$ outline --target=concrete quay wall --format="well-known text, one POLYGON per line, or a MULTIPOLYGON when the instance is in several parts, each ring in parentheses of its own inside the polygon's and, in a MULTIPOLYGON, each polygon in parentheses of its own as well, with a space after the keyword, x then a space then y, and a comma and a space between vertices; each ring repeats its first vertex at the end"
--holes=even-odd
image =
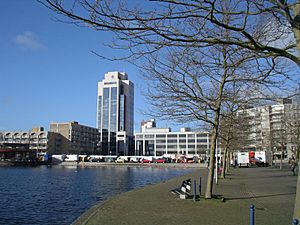
POLYGON ((111 163, 97 162, 61 162, 61 163, 54 166, 72 166, 91 167, 110 167, 108 166, 114 167, 118 166, 123 167, 151 167, 170 168, 206 168, 207 166, 207 164, 199 163, 117 163, 109 162, 111 163))

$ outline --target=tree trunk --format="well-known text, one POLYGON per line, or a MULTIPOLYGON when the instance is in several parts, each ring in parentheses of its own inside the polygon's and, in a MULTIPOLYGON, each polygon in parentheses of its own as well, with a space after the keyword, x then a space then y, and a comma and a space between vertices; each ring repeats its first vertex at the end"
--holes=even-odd
POLYGON ((221 178, 224 179, 225 179, 225 173, 226 175, 225 171, 226 173, 227 161, 228 149, 226 145, 223 156, 223 164, 221 178))
POLYGON ((296 5, 295 6, 293 11, 294 11, 295 16, 293 22, 294 23, 293 30, 294 36, 295 38, 298 51, 300 52, 300 18, 299 20, 300 14, 300 1, 298 0, 296 5))
POLYGON ((294 214, 293 218, 296 219, 298 219, 300 222, 300 189, 299 191, 300 183, 299 168, 299 164, 300 162, 298 159, 297 163, 298 161, 298 174, 297 183, 296 194, 295 203, 294 210, 294 214))
POLYGON ((280 164, 280 169, 282 169, 283 155, 283 146, 281 146, 281 151, 280 164))
MULTIPOLYGON (((212 198, 213 180, 214 174, 215 160, 216 144, 218 128, 219 127, 215 126, 214 127, 212 135, 210 152, 209 169, 207 180, 207 182, 205 196, 206 199, 210 199, 212 198)), ((219 118, 219 116, 215 116, 215 121, 217 117, 219 118)))
MULTIPOLYGON (((294 211, 294 219, 298 219, 300 222, 300 184, 299 167, 300 162, 299 157, 299 149, 297 149, 297 154, 296 154, 298 158, 297 160, 298 164, 298 175, 296 191, 296 195, 294 211)), ((293 28, 294 33, 297 45, 298 50, 300 51, 300 32, 299 28, 300 6, 300 1, 298 0, 297 3, 298 3, 295 7, 294 13, 295 13, 296 18, 298 18, 298 30, 297 28, 293 28)))
POLYGON ((230 172, 229 171, 231 159, 230 161, 230 153, 231 152, 227 151, 227 160, 226 169, 226 173, 230 172))
POLYGON ((205 196, 206 199, 211 199, 212 197, 213 182, 214 172, 215 161, 216 143, 218 136, 218 132, 219 128, 221 108, 224 88, 227 77, 228 68, 227 67, 227 50, 226 46, 224 46, 223 53, 223 61, 224 73, 219 87, 217 99, 215 106, 214 114, 213 129, 211 144, 210 155, 210 162, 208 175, 207 180, 205 196))

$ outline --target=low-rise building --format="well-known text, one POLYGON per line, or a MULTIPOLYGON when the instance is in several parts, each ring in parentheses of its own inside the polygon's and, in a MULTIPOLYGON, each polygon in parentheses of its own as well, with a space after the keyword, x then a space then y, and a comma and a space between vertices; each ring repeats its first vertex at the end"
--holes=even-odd
POLYGON ((75 121, 59 123, 50 123, 50 131, 52 132, 59 133, 63 138, 61 144, 62 153, 69 154, 96 154, 97 145, 99 138, 99 132, 97 128, 90 127, 88 126, 82 125, 75 121))
POLYGON ((156 128, 154 119, 150 125, 151 121, 145 122, 147 121, 142 122, 141 132, 135 134, 135 155, 148 156, 177 155, 175 154, 190 155, 198 155, 202 157, 200 158, 205 158, 209 152, 210 144, 210 136, 209 132, 194 132, 187 128, 182 128, 180 132, 172 132, 170 128, 156 128))
POLYGON ((62 138, 60 134, 52 132, 46 131, 45 131, 43 127, 38 127, 40 128, 32 128, 32 130, 28 131, 7 131, 1 132, 0 136, 2 136, 1 140, 1 144, 4 146, 6 145, 18 147, 23 145, 24 146, 28 145, 30 150, 33 150, 37 152, 44 152, 55 153, 60 152, 61 148, 61 140, 62 138))

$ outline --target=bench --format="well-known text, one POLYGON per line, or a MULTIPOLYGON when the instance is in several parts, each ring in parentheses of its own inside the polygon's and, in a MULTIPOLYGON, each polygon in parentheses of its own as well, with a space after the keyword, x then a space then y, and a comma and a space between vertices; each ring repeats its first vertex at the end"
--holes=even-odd
POLYGON ((186 179, 188 180, 184 180, 181 185, 180 188, 171 190, 172 193, 174 194, 178 194, 181 200, 182 199, 186 199, 192 196, 192 191, 191 189, 192 183, 191 179, 186 179))

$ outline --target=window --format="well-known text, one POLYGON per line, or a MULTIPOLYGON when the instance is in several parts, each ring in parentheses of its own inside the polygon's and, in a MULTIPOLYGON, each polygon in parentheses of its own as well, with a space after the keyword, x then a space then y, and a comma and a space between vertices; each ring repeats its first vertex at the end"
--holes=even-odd
POLYGON ((120 119, 119 123, 120 131, 124 131, 125 129, 125 112, 126 96, 124 95, 120 95, 120 116, 119 121, 120 119))
POLYGON ((176 149, 177 147, 177 145, 167 145, 167 148, 170 149, 176 149))
POLYGON ((104 88, 103 91, 103 125, 102 129, 108 129, 109 125, 109 120, 108 122, 109 114, 109 88, 104 88))
POLYGON ((156 137, 159 138, 165 138, 167 136, 164 134, 157 134, 156 137))
POLYGON ((159 149, 166 148, 166 146, 164 145, 156 145, 156 148, 159 149))
POLYGON ((170 138, 177 138, 177 134, 168 134, 167 137, 170 138))
POLYGON ((118 88, 114 87, 112 88, 111 89, 111 103, 110 101, 111 106, 110 121, 110 129, 112 132, 116 132, 117 130, 117 123, 116 125, 117 117, 117 89, 118 88))
POLYGON ((145 138, 154 138, 154 135, 145 135, 145 138))

